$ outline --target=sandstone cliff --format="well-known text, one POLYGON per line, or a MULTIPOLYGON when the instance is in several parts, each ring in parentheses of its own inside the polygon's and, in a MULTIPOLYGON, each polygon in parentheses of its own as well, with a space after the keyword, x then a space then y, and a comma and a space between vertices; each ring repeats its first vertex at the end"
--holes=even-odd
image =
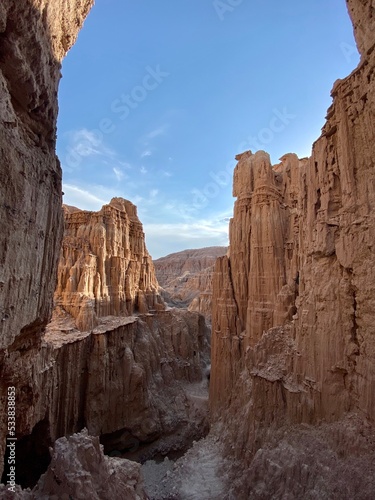
POLYGON ((130 202, 120 198, 114 198, 98 212, 81 211, 73 207, 65 208, 65 224, 64 235, 58 270, 58 283, 55 295, 55 304, 61 306, 76 319, 77 326, 81 331, 90 330, 98 324, 98 318, 111 315, 130 315, 135 311, 144 313, 156 308, 165 308, 157 292, 158 287, 151 258, 146 249, 142 225, 137 216, 137 208, 130 202))
POLYGON ((133 204, 120 198, 115 198, 98 212, 88 212, 65 206, 65 227, 58 271, 58 283, 55 294, 55 308, 52 320, 47 326, 40 343, 30 341, 27 347, 21 344, 11 350, 12 365, 8 367, 4 379, 5 383, 16 387, 17 420, 17 476, 22 486, 32 486, 49 463, 48 448, 57 438, 69 435, 86 427, 92 436, 101 436, 107 453, 114 451, 122 456, 136 445, 138 459, 169 450, 184 448, 189 440, 199 438, 207 432, 207 406, 189 396, 195 387, 205 382, 204 371, 209 361, 209 332, 202 315, 184 310, 166 309, 160 296, 151 258, 146 249, 142 227, 133 204), (34 455, 41 458, 32 467, 34 455))
MULTIPOLYGON (((0 7, 0 111, 2 170, 0 215, 3 222, 0 251, 0 300, 2 317, 0 322, 1 404, 6 409, 6 387, 16 387, 17 478, 25 485, 32 485, 50 461, 48 449, 56 438, 82 429, 86 424, 92 434, 106 435, 108 451, 112 449, 114 439, 122 452, 128 448, 129 436, 138 442, 153 441, 180 428, 180 439, 157 445, 153 449, 183 447, 186 436, 198 438, 205 431, 206 415, 204 408, 196 408, 182 386, 201 382, 202 374, 202 350, 207 352, 206 329, 203 318, 193 313, 166 311, 156 291, 157 285, 151 260, 144 246, 142 227, 131 202, 115 199, 97 214, 77 211, 73 206, 66 210, 66 230, 60 265, 55 318, 41 337, 51 315, 63 226, 63 213, 61 209, 61 170, 55 151, 58 82, 60 77, 60 61, 75 40, 80 27, 92 4, 92 0, 56 2, 38 0, 4 1, 0 7)), ((0 454, 4 457, 6 418, 0 418, 0 454)))
MULTIPOLYGON (((5 383, 12 384, 8 369, 12 366, 14 353, 20 348, 27 349, 32 343, 37 344, 42 330, 51 316, 53 292, 55 287, 58 256, 62 236, 61 187, 61 168, 55 153, 57 106, 57 92, 60 75, 61 60, 74 42, 81 26, 92 5, 94 0, 69 0, 62 2, 39 0, 2 0, 0 7, 0 145, 1 157, 0 216, 2 223, 0 250, 0 323, 1 405, 5 408, 5 383)), ((3 457, 5 441, 5 418, 1 418, 0 429, 0 453, 3 457)))
MULTIPOLYGON (((237 156, 238 163, 234 175, 234 194, 237 198, 231 223, 229 257, 221 257, 214 268, 213 291, 212 365, 210 395, 213 420, 218 422, 222 413, 227 426, 226 439, 238 458, 245 459, 246 467, 251 466, 255 452, 283 427, 291 424, 329 422, 343 419, 348 412, 361 415, 375 425, 375 345, 374 341, 375 301, 375 221, 374 217, 375 199, 374 139, 375 73, 374 33, 372 27, 373 1, 348 1, 362 58, 359 67, 346 79, 337 81, 332 90, 333 104, 329 109, 321 137, 314 144, 311 158, 299 160, 293 153, 282 156, 280 164, 272 166, 266 152, 247 152, 237 156)), ((249 474, 242 479, 247 488, 244 498, 253 491, 249 474)))
POLYGON ((202 314, 210 321, 211 317, 212 280, 213 268, 217 258, 226 254, 228 248, 224 247, 209 247, 200 249, 182 251, 161 258, 154 261, 156 274, 158 281, 162 288, 161 292, 164 298, 169 304, 181 307, 186 307, 191 311, 196 311, 202 314))
POLYGON ((22 330, 22 334, 35 333, 48 322, 51 311, 57 261, 61 238, 62 223, 61 202, 61 168, 55 153, 57 107, 57 90, 60 77, 61 60, 74 42, 85 17, 93 4, 93 0, 59 2, 48 2, 40 0, 4 0, 0 8, 0 31, 1 35, 0 82, 1 102, 0 111, 2 171, 0 215, 2 221, 0 265, 0 299, 2 319, 0 326, 0 348, 5 348, 12 343, 22 330))

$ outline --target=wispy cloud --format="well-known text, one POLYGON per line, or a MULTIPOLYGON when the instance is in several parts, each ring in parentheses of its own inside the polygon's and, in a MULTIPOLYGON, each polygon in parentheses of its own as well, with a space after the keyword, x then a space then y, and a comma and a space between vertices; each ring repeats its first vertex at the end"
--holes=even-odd
POLYGON ((132 167, 128 162, 121 158, 117 151, 106 144, 102 136, 94 131, 84 128, 77 130, 73 130, 65 134, 67 141, 67 145, 64 152, 60 156, 64 173, 70 173, 83 166, 92 165, 93 162, 100 167, 104 166, 112 168, 117 178, 122 171, 132 169, 132 167))
POLYGON ((158 137, 166 135, 169 125, 170 124, 166 123, 156 128, 155 128, 141 137, 139 141, 143 148, 143 150, 141 153, 141 157, 151 156, 152 154, 153 147, 150 147, 150 143, 152 143, 158 137))
POLYGON ((109 202, 109 200, 105 200, 77 186, 68 184, 63 184, 64 199, 64 203, 75 206, 82 209, 89 210, 98 210, 105 204, 109 202))
POLYGON ((149 171, 143 166, 141 166, 140 170, 141 174, 145 174, 149 171))
POLYGON ((85 128, 83 128, 78 130, 72 131, 68 133, 69 141, 74 152, 75 152, 80 156, 84 157, 100 155, 108 156, 112 156, 115 154, 114 151, 107 147, 104 143, 101 137, 96 133, 85 128))
POLYGON ((147 191, 148 195, 144 196, 139 195, 139 188, 135 186, 130 187, 130 181, 126 185, 127 193, 120 187, 96 185, 78 185, 71 183, 64 183, 63 187, 64 195, 64 203, 86 210, 96 211, 109 202, 112 197, 119 196, 129 199, 138 206, 141 220, 144 224, 148 247, 151 254, 156 257, 187 248, 197 248, 207 246, 228 245, 228 221, 231 213, 227 211, 213 214, 209 217, 203 218, 189 210, 189 203, 184 204, 177 200, 166 200, 162 192, 156 188, 152 188, 147 191), (158 221, 165 219, 164 224, 158 221))
POLYGON ((113 171, 117 180, 120 181, 125 177, 125 173, 120 169, 115 167, 113 167, 113 171))
POLYGON ((170 172, 165 170, 161 170, 160 172, 163 177, 168 177, 166 178, 172 177, 173 174, 170 172))
POLYGON ((163 125, 157 128, 156 128, 147 134, 146 137, 148 139, 153 139, 161 135, 165 135, 169 125, 167 124, 163 124, 163 125))
POLYGON ((204 219, 198 220, 193 223, 160 223, 144 223, 144 227, 147 239, 147 245, 151 255, 155 258, 165 255, 172 252, 189 248, 197 248, 211 246, 224 246, 228 245, 228 222, 216 217, 212 219, 204 219))

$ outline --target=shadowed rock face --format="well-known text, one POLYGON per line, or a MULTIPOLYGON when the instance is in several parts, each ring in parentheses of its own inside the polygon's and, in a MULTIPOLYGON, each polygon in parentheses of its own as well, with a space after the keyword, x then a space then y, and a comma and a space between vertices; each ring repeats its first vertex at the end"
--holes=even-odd
POLYGON ((374 47, 375 12, 375 5, 373 0, 347 0, 348 10, 354 26, 354 33, 358 49, 362 57, 362 60, 366 59, 371 53, 374 47))
MULTIPOLYGON (((67 0, 63 2, 38 0, 2 0, 0 7, 0 145, 1 156, 0 215, 2 226, 0 237, 0 320, 1 406, 5 409, 6 384, 13 385, 12 369, 15 353, 22 348, 24 353, 31 345, 38 344, 42 330, 50 319, 62 230, 63 221, 61 207, 61 168, 55 153, 58 84, 60 79, 61 60, 74 42, 82 24, 92 5, 94 0, 67 0)), ((6 418, 1 418, 0 429, 0 453, 3 454, 6 418)))
POLYGON ((12 494, 4 485, 0 485, 0 498, 33 499, 37 498, 41 499, 54 498, 64 499, 75 498, 89 498, 93 500, 99 500, 122 498, 129 500, 142 500, 147 498, 143 489, 143 483, 140 471, 140 465, 125 459, 111 458, 104 455, 98 437, 89 436, 86 428, 80 433, 58 439, 51 450, 52 458, 51 463, 46 473, 42 476, 32 492, 23 490, 16 486, 12 494))
POLYGON ((30 332, 36 333, 48 322, 51 311, 53 291, 55 287, 57 259, 62 235, 61 188, 61 168, 55 153, 57 110, 57 92, 60 75, 61 60, 74 42, 85 17, 93 4, 93 0, 57 2, 47 2, 39 0, 3 0, 0 10, 0 91, 1 96, 0 115, 1 137, 1 192, 0 215, 2 222, 0 254, 0 302, 1 306, 0 339, 0 348, 7 348, 21 332, 26 335, 30 332))
POLYGON ((290 153, 282 157, 280 164, 272 166, 265 152, 246 152, 237 156, 238 163, 234 175, 234 194, 237 198, 231 223, 229 256, 217 259, 213 281, 212 363, 210 397, 213 420, 218 421, 223 414, 226 427, 225 436, 239 458, 246 456, 246 463, 250 464, 255 452, 267 442, 268 437, 283 426, 302 422, 315 424, 323 419, 331 422, 342 418, 348 412, 363 414, 373 425, 375 418, 375 246, 375 177, 374 152, 375 63, 373 19, 374 7, 373 1, 348 1, 362 60, 357 69, 346 79, 337 81, 332 89, 333 104, 329 109, 321 137, 314 144, 311 158, 300 160, 290 153))
POLYGON ((110 458, 104 455, 98 438, 89 436, 85 429, 81 433, 72 435, 68 438, 61 438, 55 442, 54 447, 52 461, 48 471, 44 474, 33 492, 36 498, 52 498, 54 494, 59 498, 69 497, 76 498, 105 499, 125 498, 131 500, 141 500, 147 498, 143 490, 139 464, 122 459, 110 458), (81 481, 84 475, 86 481, 81 481))

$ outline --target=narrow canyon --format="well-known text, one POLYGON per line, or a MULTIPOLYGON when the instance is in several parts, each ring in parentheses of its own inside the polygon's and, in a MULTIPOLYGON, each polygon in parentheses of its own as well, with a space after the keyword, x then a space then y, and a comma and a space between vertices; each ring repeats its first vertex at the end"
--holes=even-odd
POLYGON ((375 0, 346 0, 362 61, 349 76, 334 83, 326 121, 308 159, 287 152, 275 166, 266 151, 239 151, 233 177, 234 213, 229 225, 230 246, 187 250, 153 261, 145 245, 145 234, 134 203, 115 196, 96 213, 62 204, 61 169, 56 153, 57 94, 62 60, 74 42, 94 0, 3 0, 0 6, 0 149, 1 153, 0 338, 0 444, 2 479, 0 498, 33 499, 241 499, 372 499, 375 495, 375 55, 375 0))

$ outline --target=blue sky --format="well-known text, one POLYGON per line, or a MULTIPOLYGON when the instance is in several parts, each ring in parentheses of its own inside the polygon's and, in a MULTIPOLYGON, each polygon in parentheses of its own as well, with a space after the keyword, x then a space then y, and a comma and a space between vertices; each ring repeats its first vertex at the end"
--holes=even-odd
POLYGON ((182 249, 227 244, 228 220, 233 210, 232 177, 235 155, 246 150, 266 149, 275 164, 284 153, 295 152, 301 157, 310 155, 312 142, 318 138, 330 101, 330 91, 335 80, 347 76, 359 61, 344 0, 158 0, 97 0, 75 45, 64 60, 59 95, 58 145, 57 150, 63 169, 64 202, 87 210, 97 210, 115 196, 121 196, 135 202, 145 231, 148 249, 154 258, 182 249))

